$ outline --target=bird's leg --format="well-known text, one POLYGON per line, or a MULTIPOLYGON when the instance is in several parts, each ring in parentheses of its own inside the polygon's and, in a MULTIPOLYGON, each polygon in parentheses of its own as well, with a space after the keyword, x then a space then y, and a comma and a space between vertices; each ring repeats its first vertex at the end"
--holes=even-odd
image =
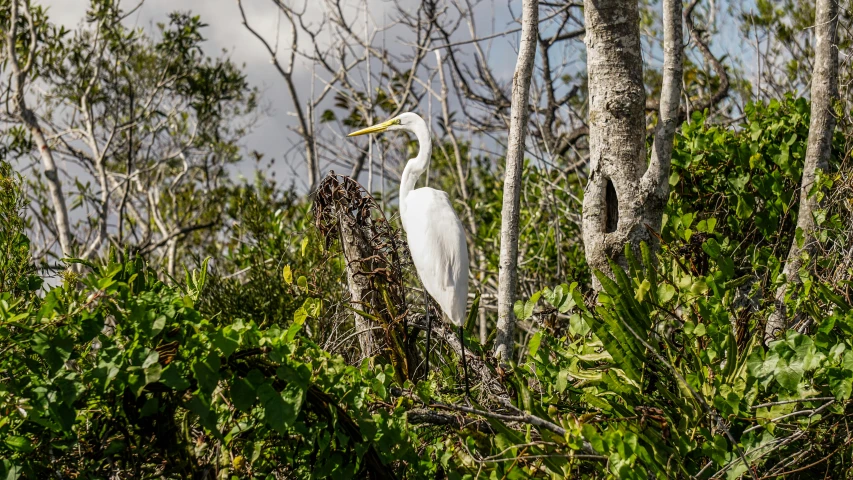
POLYGON ((424 287, 424 294, 425 308, 427 324, 426 342, 425 357, 425 379, 428 380, 429 378, 429 358, 430 348, 431 326, 431 320, 429 304, 429 299, 427 295, 426 289, 424 287))
POLYGON ((466 398, 470 398, 469 383, 467 365, 466 357, 465 352, 464 333, 464 326, 460 324, 459 329, 459 333, 461 348, 461 352, 463 368, 464 375, 465 387, 466 398))

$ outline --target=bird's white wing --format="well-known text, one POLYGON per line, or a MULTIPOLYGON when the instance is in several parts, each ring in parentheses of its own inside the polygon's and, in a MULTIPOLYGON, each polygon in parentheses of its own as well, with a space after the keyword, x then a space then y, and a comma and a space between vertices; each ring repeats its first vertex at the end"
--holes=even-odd
POLYGON ((458 326, 464 324, 468 290, 469 261, 464 229, 451 204, 448 195, 444 192, 429 188, 420 188, 410 192, 406 199, 407 210, 403 221, 408 243, 416 269, 428 293, 435 299, 454 325, 458 326))

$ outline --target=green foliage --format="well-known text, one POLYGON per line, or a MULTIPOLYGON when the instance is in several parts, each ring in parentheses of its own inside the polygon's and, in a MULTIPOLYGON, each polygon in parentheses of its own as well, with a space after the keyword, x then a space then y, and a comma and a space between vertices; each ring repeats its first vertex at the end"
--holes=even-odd
MULTIPOLYGON (((718 240, 709 254, 719 258, 729 257, 731 261, 722 266, 731 279, 737 271, 748 270, 760 273, 769 268, 774 279, 780 267, 779 256, 788 253, 776 251, 776 245, 787 245, 794 241, 798 200, 809 127, 809 104, 803 99, 789 98, 783 102, 771 101, 768 105, 751 104, 746 107, 744 123, 736 129, 706 124, 701 113, 694 113, 693 120, 685 125, 675 144, 670 182, 672 193, 664 219, 663 236, 666 243, 690 244, 694 233, 699 234, 698 245, 710 236, 718 240)), ((834 218, 823 215, 817 224, 825 229, 838 221, 834 218)), ((843 151, 842 136, 837 135, 833 148, 835 153, 843 151)), ((831 171, 838 168, 839 157, 833 154, 830 164, 831 171)), ((826 172, 825 180, 831 185, 831 172, 826 172)))
MULTIPOLYGON (((273 325, 286 326, 300 307, 312 297, 321 297, 329 304, 335 304, 345 293, 340 278, 344 273, 345 265, 339 256, 326 254, 322 240, 313 226, 309 203, 306 199, 298 197, 292 189, 282 189, 262 176, 258 176, 254 183, 231 190, 224 200, 225 224, 224 241, 210 246, 200 253, 212 258, 208 288, 199 298, 199 309, 206 314, 232 316, 250 320, 263 327, 273 325), (240 272, 228 276, 225 272, 240 272)), ((325 315, 314 315, 308 319, 306 334, 313 338, 328 338, 329 332, 334 326, 325 315)))
POLYGON ((22 216, 27 202, 21 187, 22 182, 19 175, 13 171, 9 164, 0 158, 0 292, 11 292, 17 295, 23 295, 27 292, 33 292, 41 288, 42 280, 36 273, 30 259, 30 241, 26 234, 28 223, 22 216))
MULTIPOLYGON (((851 331, 853 312, 826 284, 812 289, 807 303, 824 318, 813 336, 791 332, 765 350, 754 342, 739 346, 734 339, 732 300, 739 284, 717 279, 718 264, 712 261, 708 275, 696 275, 665 256, 656 264, 645 245, 639 260, 628 249, 629 271, 613 266, 614 279, 596 271, 604 287, 598 307, 587 309, 575 285, 546 289, 516 307, 525 314, 544 299, 543 316, 557 308, 569 313, 574 332, 560 339, 542 330, 529 341, 526 360, 513 371, 518 407, 566 429, 563 439, 541 428, 532 441, 530 431, 499 435, 468 447, 472 458, 506 458, 505 463, 480 464, 481 471, 500 476, 571 476, 629 478, 717 477, 738 478, 747 472, 741 454, 757 472, 768 472, 786 458, 812 448, 823 456, 846 446, 843 423, 849 419, 853 362, 851 331), (590 448, 604 461, 583 460, 590 448)), ((848 470, 842 457, 834 457, 814 470, 835 477, 848 470)))
POLYGON ((106 476, 117 468, 139 477, 155 474, 167 478, 184 478, 199 469, 257 479, 272 474, 301 477, 353 477, 366 470, 406 469, 421 462, 415 454, 416 441, 405 428, 405 418, 389 394, 394 371, 347 364, 341 357, 328 354, 303 336, 305 318, 321 314, 319 298, 305 303, 303 316, 284 329, 276 325, 267 328, 237 318, 205 317, 195 307, 194 296, 205 288, 203 274, 192 272, 194 290, 188 293, 160 282, 140 258, 123 263, 109 263, 81 277, 82 290, 68 283, 52 289, 41 300, 15 301, 6 293, 0 300, 0 344, 4 350, 0 368, 5 373, 0 393, 0 432, 5 440, 0 445, 3 477, 106 476))
MULTIPOLYGON (((800 473, 843 477, 848 469, 843 457, 851 452, 843 425, 849 420, 853 372, 850 336, 851 309, 845 295, 847 284, 823 282, 801 271, 802 286, 791 300, 792 311, 804 312, 801 321, 815 323, 817 331, 810 335, 792 331, 766 349, 759 344, 761 313, 768 303, 761 291, 772 292, 789 244, 798 238, 794 229, 808 127, 808 103, 792 99, 767 105, 749 105, 743 126, 733 129, 707 123, 697 114, 676 142, 671 183, 673 187, 662 234, 663 254, 657 259, 644 245, 640 252, 626 251, 628 271, 612 265, 612 277, 595 271, 604 288, 594 308, 587 306, 576 282, 537 291, 514 305, 517 318, 540 328, 526 343, 526 353, 507 381, 512 386, 516 407, 566 429, 565 438, 556 437, 547 429, 524 426, 473 443, 458 438, 468 449, 458 453, 462 470, 474 464, 480 474, 501 477, 565 476, 595 478, 706 478, 775 475, 806 466, 800 473)), ((820 242, 838 242, 845 230, 832 206, 818 214, 820 242)), ((838 179, 839 159, 836 155, 809 195, 823 195, 838 179)), ((824 254, 817 265, 840 261, 824 254)), ((843 151, 841 136, 836 136, 834 153, 843 151)))

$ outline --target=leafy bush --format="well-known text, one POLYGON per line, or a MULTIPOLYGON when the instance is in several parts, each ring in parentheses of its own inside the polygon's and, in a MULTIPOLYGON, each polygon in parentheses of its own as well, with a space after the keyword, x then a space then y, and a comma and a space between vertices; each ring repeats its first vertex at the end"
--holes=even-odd
POLYGON ((493 470, 498 477, 560 476, 632 478, 717 477, 737 478, 752 470, 756 476, 784 474, 795 458, 821 461, 802 470, 841 479, 849 467, 843 456, 830 455, 851 444, 843 433, 852 411, 849 405, 853 376, 852 309, 826 285, 816 285, 808 301, 815 313, 827 311, 814 337, 792 332, 765 350, 754 341, 738 348, 732 325, 732 303, 738 282, 716 280, 719 266, 712 262, 709 275, 695 276, 676 262, 654 262, 646 248, 640 262, 627 250, 631 266, 628 273, 613 265, 615 280, 597 272, 605 289, 596 308, 586 308, 575 284, 542 290, 516 310, 530 318, 540 298, 547 304, 543 316, 567 311, 573 332, 560 339, 540 330, 529 343, 525 361, 514 369, 511 382, 516 391, 514 408, 540 418, 539 429, 499 429, 496 436, 475 442, 458 439, 466 449, 457 453, 483 471, 493 470), (564 429, 564 435, 554 435, 541 420, 564 429))
MULTIPOLYGON (((266 327, 242 319, 203 316, 195 307, 206 280, 205 270, 188 275, 185 289, 165 285, 139 258, 123 263, 110 262, 79 278, 80 288, 70 281, 49 291, 44 298, 30 302, 16 301, 7 293, 0 300, 0 343, 3 347, 0 432, 5 440, 0 445, 4 477, 86 476, 132 478, 154 475, 182 479, 199 470, 227 479, 230 474, 255 477, 270 475, 352 477, 369 470, 378 479, 421 462, 415 454, 416 441, 405 428, 405 418, 388 397, 394 372, 362 365, 350 366, 339 356, 329 355, 301 334, 305 316, 297 316, 288 328, 266 327)), ((308 298, 301 309, 313 318, 322 312, 322 299, 308 298)), ((426 475, 431 469, 424 465, 414 470, 426 475)))
POLYGON ((28 225, 22 215, 27 203, 24 193, 21 188, 22 182, 19 175, 15 173, 8 163, 0 158, 0 292, 11 292, 17 295, 23 295, 27 292, 34 292, 42 286, 42 279, 37 275, 30 256, 30 241, 26 234, 28 225))
MULTIPOLYGON (((671 179, 672 192, 667 206, 662 234, 665 241, 687 258, 697 272, 703 272, 701 247, 706 238, 713 237, 716 241, 710 253, 719 259, 722 273, 730 279, 752 272, 765 288, 774 286, 792 241, 802 241, 802 233, 795 232, 801 180, 809 127, 809 103, 801 98, 787 97, 784 102, 773 100, 768 104, 754 103, 746 106, 744 122, 736 128, 707 124, 701 112, 694 112, 692 121, 685 124, 675 143, 671 179)), ((838 133, 834 140, 829 172, 824 172, 821 184, 813 186, 813 194, 824 196, 820 189, 830 189, 841 162, 840 153, 845 151, 843 134, 838 133)), ((826 210, 818 213, 817 224, 821 228, 820 241, 826 242, 834 231, 844 230, 837 214, 826 210)))

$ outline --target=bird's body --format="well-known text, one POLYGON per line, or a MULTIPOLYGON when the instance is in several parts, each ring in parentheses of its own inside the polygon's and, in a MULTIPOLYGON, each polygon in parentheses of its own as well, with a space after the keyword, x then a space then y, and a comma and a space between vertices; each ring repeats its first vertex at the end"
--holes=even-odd
POLYGON ((461 223, 454 211, 446 192, 425 187, 411 191, 406 199, 407 209, 401 218, 414 264, 427 292, 435 299, 452 324, 458 327, 464 325, 468 291, 469 262, 465 234, 461 223))
MULTIPOLYGON (((415 134, 419 142, 419 154, 408 161, 401 178, 399 201, 401 219, 415 267, 425 289, 438 303, 453 325, 459 329, 460 339, 464 352, 463 324, 464 326, 468 291, 469 263, 465 233, 462 224, 453 208, 447 193, 428 187, 414 189, 417 179, 426 171, 431 153, 431 140, 426 122, 419 116, 413 113, 404 113, 385 122, 351 133, 351 136, 394 130, 405 130, 415 134)), ((428 371, 429 347, 429 329, 428 325, 426 355, 428 371)), ((464 353, 462 357, 465 372, 467 393, 467 369, 464 353)))

